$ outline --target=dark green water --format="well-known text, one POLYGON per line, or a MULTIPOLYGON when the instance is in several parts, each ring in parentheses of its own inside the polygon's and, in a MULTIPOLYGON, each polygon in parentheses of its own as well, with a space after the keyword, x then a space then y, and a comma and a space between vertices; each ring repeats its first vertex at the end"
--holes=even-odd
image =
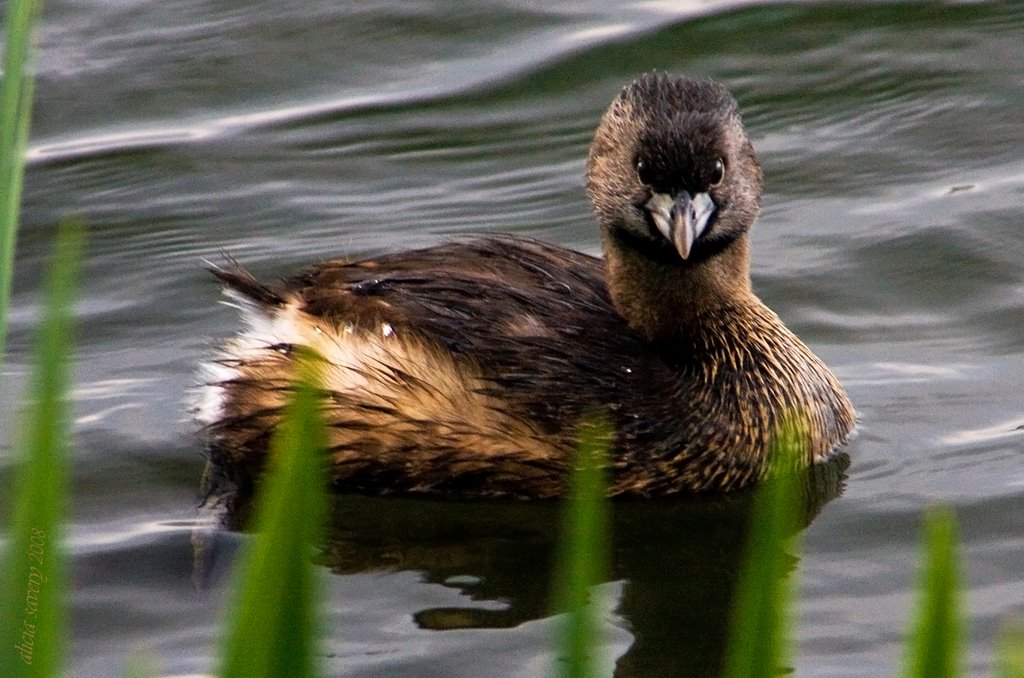
MULTIPOLYGON (((81 347, 73 391, 77 416, 72 526, 71 675, 118 677, 128 656, 149 655, 166 676, 202 675, 212 671, 227 576, 242 534, 222 533, 193 546, 202 460, 185 405, 196 365, 213 341, 237 326, 201 263, 228 253, 267 278, 286 274, 311 261, 336 255, 357 256, 430 243, 465 232, 506 231, 534 235, 596 253, 598 242, 581 186, 582 159, 595 121, 618 88, 644 69, 713 75, 735 92, 765 169, 768 195, 754 238, 755 287, 761 296, 841 375, 862 415, 862 432, 852 447, 845 492, 826 506, 806 531, 799 580, 795 667, 802 676, 894 676, 909 612, 921 510, 934 503, 951 504, 960 518, 968 581, 969 675, 990 674, 994 639, 1006 618, 1024 616, 1024 42, 1024 4, 922 4, 552 3, 114 2, 47 2, 40 40, 37 98, 2 409, 4 476, 36 313, 38 278, 59 219, 75 213, 89 222, 90 244, 80 305, 81 347)), ((557 516, 552 506, 481 507, 353 498, 343 501, 325 568, 325 666, 331 676, 537 676, 549 672, 555 620, 547 612, 548 568, 557 516)), ((738 543, 736 503, 622 506, 615 515, 615 577, 606 586, 608 672, 620 676, 704 675, 715 665, 738 543)))

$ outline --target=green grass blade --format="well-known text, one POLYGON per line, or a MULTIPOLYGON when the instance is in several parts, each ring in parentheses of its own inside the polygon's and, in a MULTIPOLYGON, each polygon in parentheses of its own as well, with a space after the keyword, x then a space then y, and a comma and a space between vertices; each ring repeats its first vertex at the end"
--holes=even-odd
POLYGON ((946 509, 933 509, 926 514, 924 525, 923 565, 918 578, 919 602, 917 611, 913 619, 905 673, 910 678, 950 678, 961 675, 962 617, 960 606, 961 585, 957 557, 956 521, 952 512, 946 509))
POLYGON ((762 483, 754 497, 748 542, 737 585, 725 658, 724 675, 728 678, 778 677, 781 665, 789 658, 787 649, 789 604, 794 575, 790 572, 792 561, 791 553, 798 547, 790 537, 798 527, 803 508, 803 473, 795 473, 791 470, 800 466, 796 460, 803 457, 807 439, 805 429, 793 421, 781 427, 771 451, 774 466, 780 469, 762 483))
POLYGON ((1019 622, 1010 626, 1000 635, 997 659, 998 665, 997 678, 1024 678, 1024 623, 1019 622))
POLYGON ((5 36, 4 75, 0 91, 0 366, 5 355, 6 327, 12 280, 14 253, 24 171, 24 159, 27 143, 33 88, 33 78, 27 67, 31 43, 32 26, 38 12, 38 3, 34 0, 10 0, 7 11, 5 36))
POLYGON ((68 408, 66 394, 71 362, 72 330, 71 308, 84 232, 79 226, 67 225, 59 231, 53 264, 47 280, 45 309, 36 344, 36 366, 31 385, 31 407, 23 422, 24 439, 17 474, 10 539, 4 561, 3 631, 0 658, 0 675, 11 678, 59 676, 63 665, 66 634, 64 625, 65 561, 62 544, 61 521, 65 512, 68 481, 68 408))
POLYGON ((612 429, 604 420, 588 420, 582 424, 576 467, 570 478, 570 492, 561 544, 562 551, 556 576, 556 598, 558 609, 568 613, 561 637, 560 651, 563 658, 560 675, 566 678, 587 678, 596 675, 594 654, 599 625, 594 604, 588 604, 591 588, 601 583, 608 572, 608 509, 604 469, 612 429))
POLYGON ((226 640, 224 660, 220 675, 226 678, 275 678, 279 676, 303 677, 316 675, 314 648, 316 637, 316 574, 310 561, 312 548, 320 542, 326 509, 325 482, 322 461, 325 438, 315 389, 304 381, 297 385, 283 423, 272 440, 269 468, 263 480, 255 511, 254 527, 257 532, 241 566, 236 608, 226 640))

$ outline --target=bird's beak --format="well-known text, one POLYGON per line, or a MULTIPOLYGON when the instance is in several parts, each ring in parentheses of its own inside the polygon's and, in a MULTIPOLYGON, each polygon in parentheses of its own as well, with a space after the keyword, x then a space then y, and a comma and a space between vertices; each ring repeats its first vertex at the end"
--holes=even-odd
POLYGON ((686 191, 681 191, 675 196, 654 192, 645 205, 658 230, 673 244, 682 259, 688 259, 694 243, 705 231, 717 207, 708 192, 700 192, 692 195, 686 191))

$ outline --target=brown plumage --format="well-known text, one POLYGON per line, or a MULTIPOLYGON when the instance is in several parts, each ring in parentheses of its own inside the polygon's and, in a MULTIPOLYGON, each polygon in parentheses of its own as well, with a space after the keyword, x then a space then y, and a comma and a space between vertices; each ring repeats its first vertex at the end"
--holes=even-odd
POLYGON ((587 186, 602 233, 604 261, 527 237, 493 236, 355 262, 332 261, 269 288, 241 269, 215 270, 249 325, 209 364, 197 411, 207 435, 212 475, 245 492, 263 467, 269 435, 279 421, 300 356, 314 357, 329 433, 331 480, 342 491, 505 497, 552 497, 563 493, 581 417, 603 411, 614 425, 610 495, 653 496, 684 492, 719 491, 744 487, 765 473, 770 442, 784 420, 795 416, 807 425, 807 462, 823 459, 846 441, 856 421, 851 403, 830 370, 750 291, 748 232, 758 212, 762 188, 761 172, 731 96, 715 82, 645 75, 624 89, 600 121, 588 158, 587 186))

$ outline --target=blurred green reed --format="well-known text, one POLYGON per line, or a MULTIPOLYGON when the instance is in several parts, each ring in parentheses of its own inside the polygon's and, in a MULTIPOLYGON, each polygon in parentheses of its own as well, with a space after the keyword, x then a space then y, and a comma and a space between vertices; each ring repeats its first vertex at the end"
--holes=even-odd
POLYGON ((926 513, 924 523, 924 543, 922 553, 922 564, 917 583, 919 594, 918 607, 911 626, 904 674, 909 678, 952 678, 962 674, 962 613, 960 601, 962 588, 957 553, 956 521, 953 512, 947 509, 932 509, 926 513))
POLYGON ((20 208, 20 201, 24 172, 24 164, 33 94, 33 78, 29 69, 32 28, 38 14, 38 4, 33 0, 10 0, 7 10, 2 84, 0 88, 0 368, 2 368, 6 342, 6 321, 10 299, 15 245, 20 208))
POLYGON ((58 676, 63 669, 66 639, 64 609, 66 598, 65 554, 62 539, 62 522, 66 513, 69 455, 69 410, 66 393, 72 359, 72 305, 84 232, 78 225, 65 225, 59 230, 54 258, 46 283, 44 314, 35 345, 35 365, 30 388, 30 406, 20 425, 11 528, 3 560, 3 603, 0 607, 1 633, 0 674, 9 678, 58 676))
POLYGON ((321 545, 326 511, 326 478, 322 463, 326 440, 318 404, 318 394, 307 378, 297 384, 283 423, 272 439, 268 472, 262 480, 253 523, 255 533, 236 573, 236 601, 228 619, 223 662, 219 674, 225 678, 274 678, 280 676, 302 678, 320 675, 315 659, 318 578, 311 561, 314 547, 321 545))
MULTIPOLYGON (((20 426, 14 458, 16 463, 9 529, 2 558, 3 575, 0 593, 0 675, 12 678, 57 676, 63 672, 65 649, 65 561, 61 531, 66 502, 68 466, 68 418, 66 390, 70 370, 72 334, 71 308, 84 231, 74 225, 59 229, 53 264, 45 282, 45 309, 35 346, 35 365, 30 388, 31 405, 20 426)), ((6 354, 7 321, 34 80, 29 69, 32 28, 38 14, 38 4, 28 0, 11 0, 7 7, 4 38, 3 82, 0 86, 0 375, 6 354)))
POLYGON ((584 678, 595 675, 600 631, 599 607, 593 599, 593 587, 605 582, 609 570, 609 537, 608 503, 605 498, 607 484, 604 475, 611 432, 611 425, 602 418, 592 417, 582 423, 574 470, 570 477, 568 499, 566 505, 557 567, 555 575, 555 610, 567 613, 560 637, 558 673, 565 678, 584 678))
POLYGON ((791 470, 799 467, 799 461, 804 451, 806 435, 798 420, 783 423, 769 453, 777 469, 755 491, 747 546, 737 585, 723 672, 726 678, 747 678, 777 676, 788 659, 787 643, 792 590, 795 585, 795 571, 790 571, 794 556, 799 547, 800 532, 798 526, 803 514, 805 474, 791 470))

